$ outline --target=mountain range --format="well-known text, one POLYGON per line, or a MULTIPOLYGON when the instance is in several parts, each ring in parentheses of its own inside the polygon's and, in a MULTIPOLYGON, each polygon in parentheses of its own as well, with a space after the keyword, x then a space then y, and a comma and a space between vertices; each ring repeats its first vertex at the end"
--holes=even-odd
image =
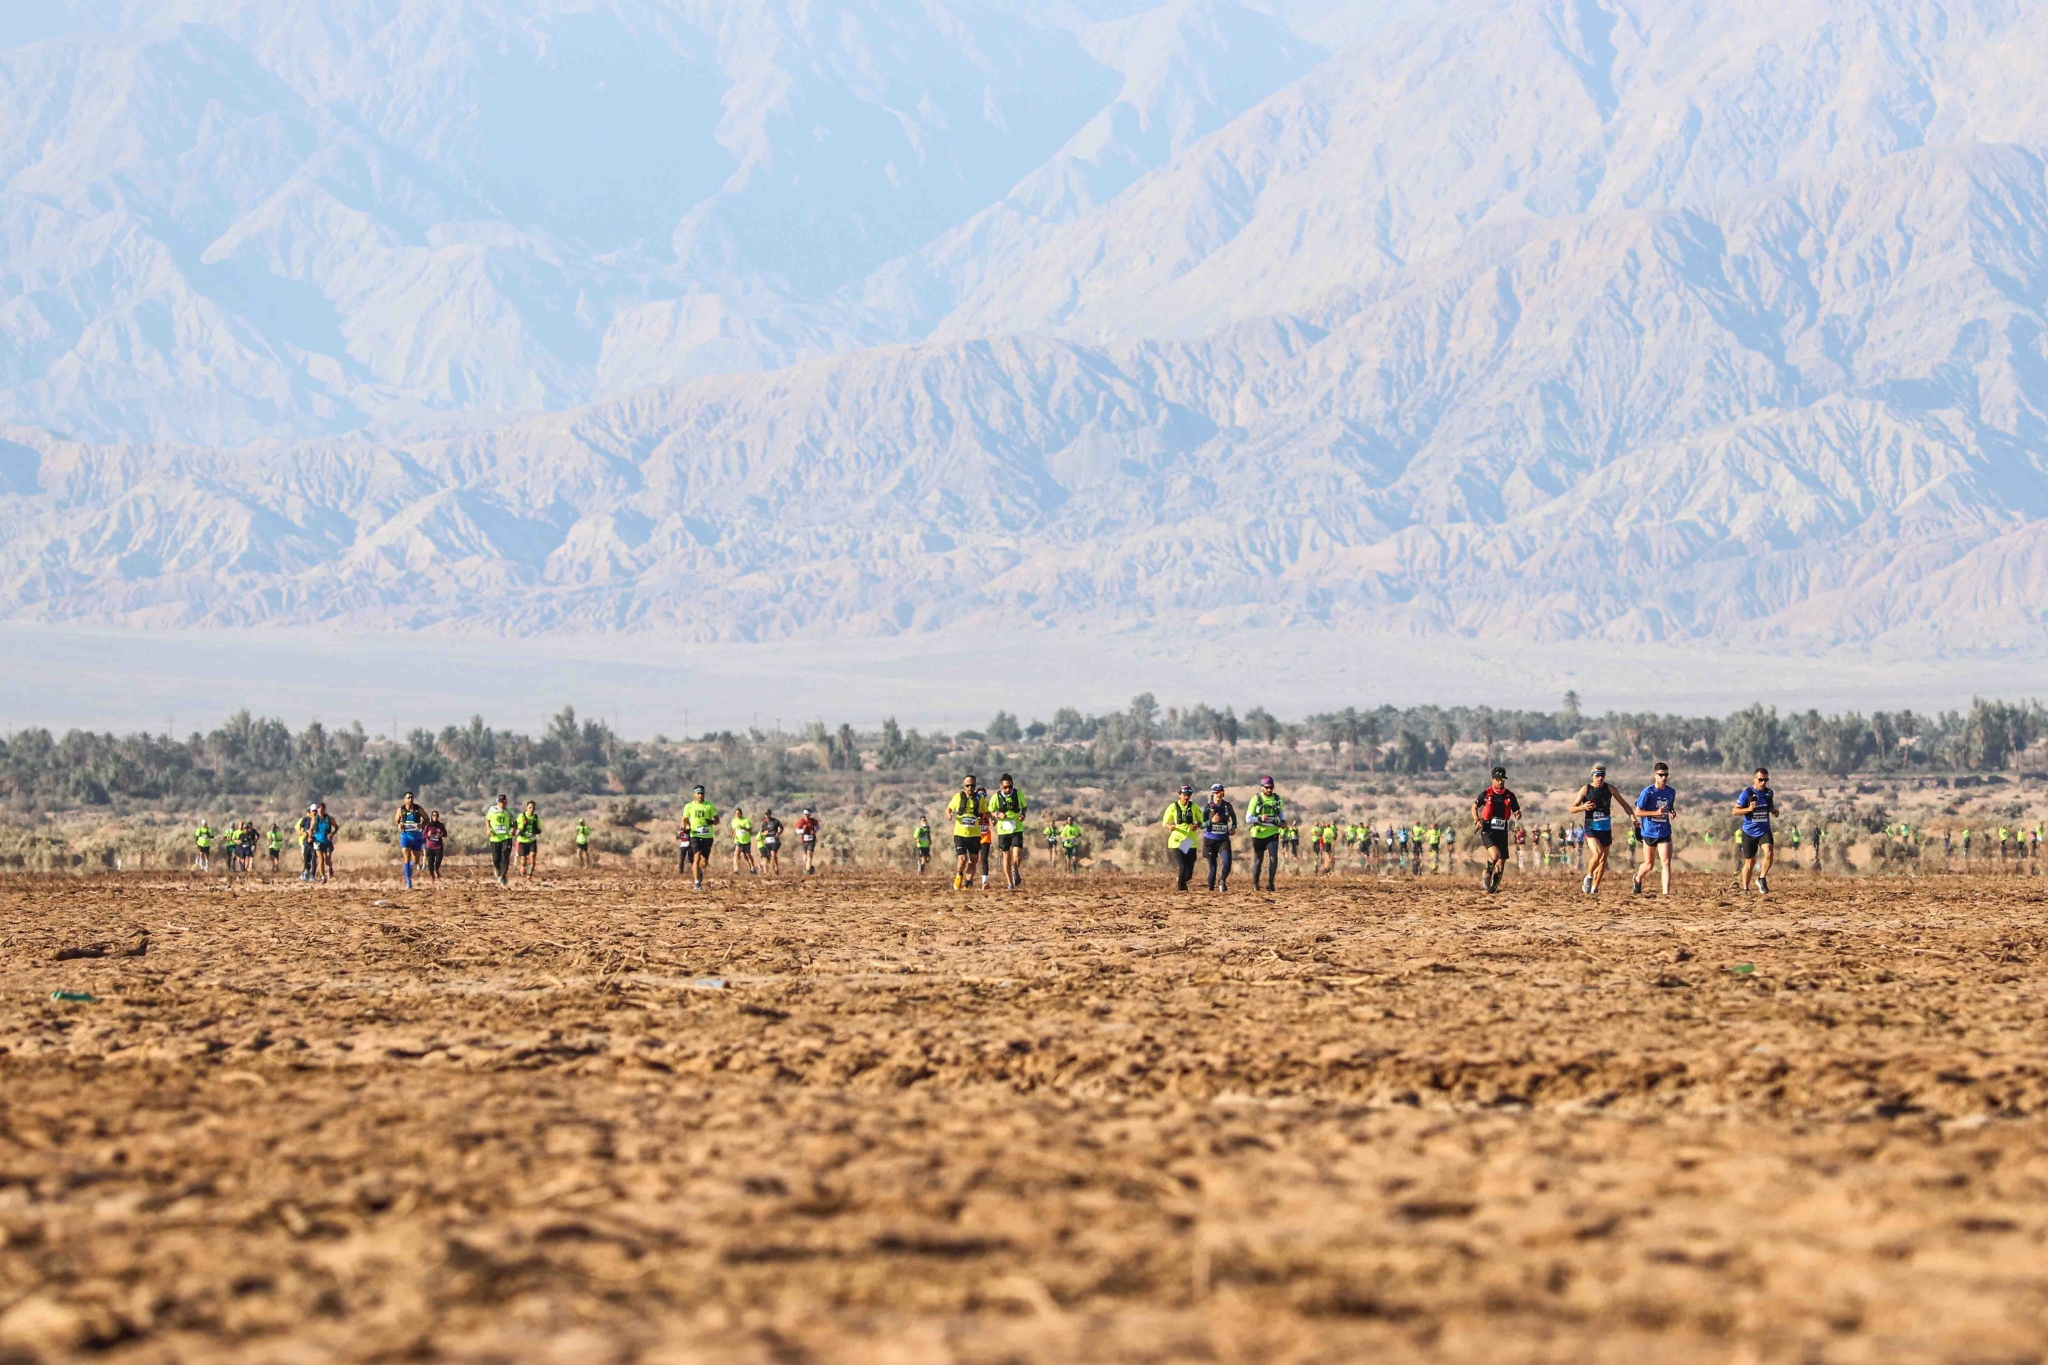
POLYGON ((0 613, 17 619, 175 626, 293 621, 552 630, 654 628, 702 640, 940 631, 997 621, 1132 628, 1291 626, 1542 639, 1899 642, 1920 650, 2038 647, 2048 622, 2048 9, 2016 0, 1450 0, 1414 4, 705 0, 358 0, 77 0, 0 26, 0 613))

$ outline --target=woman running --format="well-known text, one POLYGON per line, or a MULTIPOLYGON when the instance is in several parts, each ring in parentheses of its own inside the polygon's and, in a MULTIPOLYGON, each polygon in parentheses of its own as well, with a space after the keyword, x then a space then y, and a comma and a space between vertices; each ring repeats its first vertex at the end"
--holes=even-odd
POLYGON ((438 883, 444 854, 447 831, 439 811, 432 809, 422 830, 426 874, 431 881, 438 883))
POLYGON ((759 848, 762 865, 768 873, 779 875, 779 853, 784 825, 775 815, 771 807, 764 811, 760 826, 759 848))
POLYGON ((517 842, 517 859, 523 876, 529 880, 536 875, 538 843, 542 832, 542 823, 537 811, 537 803, 530 799, 516 819, 515 834, 517 842))

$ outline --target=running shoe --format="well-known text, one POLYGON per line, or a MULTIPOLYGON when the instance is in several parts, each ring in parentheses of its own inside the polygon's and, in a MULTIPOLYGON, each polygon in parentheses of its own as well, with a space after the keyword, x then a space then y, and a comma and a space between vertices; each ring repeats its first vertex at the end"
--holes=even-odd
POLYGON ((1589 874, 1582 878, 1582 894, 1590 895, 1594 894, 1593 879, 1589 874))
POLYGON ((1642 895, 1642 885, 1640 873, 1632 874, 1632 895, 1642 895))
POLYGON ((1768 879, 1767 876, 1759 876, 1757 880, 1758 892, 1763 895, 1769 895, 1768 879))

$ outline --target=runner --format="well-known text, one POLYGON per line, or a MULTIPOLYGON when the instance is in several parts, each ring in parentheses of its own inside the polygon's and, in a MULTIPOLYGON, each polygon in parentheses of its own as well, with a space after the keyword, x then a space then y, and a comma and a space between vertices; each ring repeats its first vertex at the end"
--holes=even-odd
POLYGON ((1232 838, 1238 827, 1238 818, 1234 806, 1227 797, 1223 784, 1212 784, 1210 797, 1202 809, 1203 856, 1208 865, 1208 889, 1213 892, 1226 892, 1232 861, 1232 838))
POLYGON ((1456 831, 1454 826, 1446 822, 1441 831, 1441 836, 1445 865, 1454 875, 1456 864, 1456 831))
POLYGON ((960 791, 948 800, 947 811, 952 820, 956 861, 953 889, 957 892, 966 888, 979 863, 983 830, 988 805, 986 793, 980 789, 973 773, 963 777, 960 791))
POLYGON ((254 870, 258 844, 260 836, 253 820, 243 820, 238 841, 238 854, 243 872, 253 874, 254 870))
POLYGON ((1002 858, 1008 889, 1013 891, 1022 888, 1021 865, 1024 855, 1024 821, 1029 801, 1017 788, 1010 773, 1000 775, 998 788, 990 802, 990 818, 992 823, 996 850, 1002 858))
POLYGON ((1442 830, 1433 820, 1426 830, 1430 859, 1430 871, 1433 875, 1441 872, 1441 856, 1442 830))
POLYGON ((932 831, 927 817, 921 813, 916 827, 913 832, 913 839, 916 850, 917 863, 916 867, 917 875, 922 876, 925 872, 930 860, 932 844, 932 831))
POLYGON ((586 817, 580 815, 575 826, 573 839, 575 854, 575 864, 578 868, 593 866, 590 843, 591 835, 591 827, 586 817))
POLYGON ((423 829, 427 816, 425 809, 417 804, 414 793, 408 790, 403 796, 394 819, 399 835, 403 881, 406 889, 413 889, 415 863, 423 861, 424 844, 423 829))
POLYGON ((1066 868, 1069 875, 1079 875, 1081 868, 1081 850, 1083 831, 1070 813, 1062 824, 1060 832, 1062 852, 1065 858, 1066 868))
POLYGON ((495 880, 502 886, 508 885, 511 868, 515 817, 508 804, 509 796, 500 793, 493 806, 487 809, 485 817, 488 838, 490 842, 495 880))
POLYGON ((1042 833, 1045 842, 1049 866, 1058 866, 1059 832, 1059 823, 1056 818, 1048 817, 1048 821, 1043 828, 1042 833))
POLYGON ((1193 800, 1194 787, 1184 784, 1179 790, 1178 798, 1167 806, 1160 823, 1167 831, 1167 845, 1170 859, 1174 863, 1177 876, 1176 892, 1186 892, 1193 874, 1197 855, 1197 828, 1200 822, 1200 813, 1193 800))
POLYGON ((1483 846, 1487 849, 1487 861, 1482 876, 1482 887, 1489 895, 1498 892, 1508 857, 1509 827, 1520 814, 1519 798, 1506 786, 1506 770, 1497 766, 1492 769, 1490 785, 1474 799, 1473 818, 1483 846))
POLYGON ((1519 821, 1514 824, 1513 834, 1514 856, 1518 874, 1525 870, 1525 859, 1528 840, 1526 828, 1519 821))
POLYGON ((280 870, 281 853, 284 841, 283 833, 274 821, 267 834, 267 849, 271 876, 277 875, 280 870))
POLYGON ((804 871, 806 876, 814 875, 816 870, 815 862, 816 850, 822 826, 813 808, 805 807, 795 825, 804 862, 804 871))
POLYGON ((754 858, 753 843, 755 835, 754 822, 746 816, 743 807, 736 805, 731 818, 731 835, 733 843, 732 874, 737 876, 743 862, 751 875, 757 875, 759 870, 754 858))
POLYGON ((986 891, 990 887, 994 818, 992 813, 983 816, 977 858, 977 865, 980 889, 986 891))
POLYGON ((782 821, 775 816, 771 807, 764 811, 760 826, 759 848, 762 864, 771 875, 779 875, 779 855, 784 827, 782 821))
POLYGON ((1654 765, 1652 782, 1642 790, 1635 805, 1643 855, 1643 864, 1632 869, 1633 894, 1641 894, 1644 875, 1661 864, 1661 895, 1668 899, 1670 892, 1673 833, 1672 820, 1675 814, 1675 790, 1669 785, 1669 766, 1661 761, 1654 765))
POLYGON ((533 800, 528 800, 515 820, 515 836, 517 840, 517 858, 524 877, 530 879, 535 877, 537 870, 537 849, 543 826, 537 811, 537 803, 533 800))
POLYGON ((334 877, 333 854, 339 831, 339 823, 328 811, 322 800, 316 804, 312 830, 315 850, 316 876, 320 882, 331 882, 334 877))
POLYGON ((1768 895, 1768 877, 1774 854, 1771 819, 1776 812, 1775 795, 1769 784, 1769 769, 1760 767, 1755 770, 1753 782, 1740 793, 1733 811, 1742 817, 1741 825, 1739 886, 1744 893, 1748 892, 1753 871, 1758 894, 1768 895))
POLYGON ((424 845, 426 872, 430 880, 438 884, 445 850, 447 830, 438 809, 428 812, 428 819, 422 830, 424 845))
POLYGON ((1580 789, 1570 812, 1584 814, 1585 822, 1578 838, 1583 851, 1590 844, 1582 887, 1582 894, 1597 895, 1605 872, 1612 839, 1612 806, 1618 802, 1633 817, 1635 809, 1613 788, 1607 784, 1605 764, 1594 764, 1589 782, 1580 789))
POLYGON ((210 870, 210 858, 214 837, 214 831, 208 822, 202 818, 197 827, 194 834, 196 853, 194 864, 195 869, 204 872, 210 870))
POLYGON ((306 813, 299 818, 294 827, 300 839, 302 859, 302 870, 299 879, 303 882, 314 881, 317 870, 317 860, 312 830, 318 805, 308 805, 306 813))
POLYGON ((1247 813, 1254 857, 1253 890, 1259 890, 1262 868, 1265 875, 1265 890, 1274 892, 1279 860, 1279 837, 1283 831, 1285 822, 1282 799, 1276 796, 1274 778, 1269 775, 1261 778, 1258 791, 1248 804, 1247 813))
POLYGON ((679 829, 679 847, 687 850, 686 859, 689 872, 693 879, 693 889, 701 892, 713 849, 719 813, 717 807, 706 799, 705 787, 698 785, 693 788, 693 799, 682 808, 679 829))

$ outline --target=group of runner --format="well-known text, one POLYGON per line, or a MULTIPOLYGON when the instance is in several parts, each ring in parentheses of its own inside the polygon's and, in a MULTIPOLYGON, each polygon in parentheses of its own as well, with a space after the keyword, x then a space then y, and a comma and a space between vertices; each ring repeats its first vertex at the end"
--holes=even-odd
MULTIPOLYGON (((993 792, 981 787, 976 774, 965 774, 959 791, 949 798, 945 811, 952 827, 954 855, 953 890, 969 889, 978 877, 981 890, 990 888, 992 859, 1000 859, 1007 890, 1022 889, 1029 799, 1020 791, 1011 773, 1002 773, 993 792)), ((1068 873, 1077 873, 1081 866, 1083 831, 1071 814, 1048 822, 1040 832, 1057 867, 1063 863, 1068 873)), ((921 816, 912 834, 920 876, 930 863, 933 833, 928 817, 921 816)))
MULTIPOLYGON (((774 876, 781 871, 780 855, 786 826, 771 808, 765 809, 758 826, 741 805, 735 805, 728 824, 732 846, 732 873, 737 877, 743 866, 751 876, 765 871, 774 876)), ((705 787, 697 785, 681 813, 677 836, 679 873, 692 876, 694 889, 701 890, 710 866, 720 824, 720 809, 708 800, 705 787)), ((794 826, 805 876, 816 874, 816 857, 822 826, 814 808, 804 807, 794 826)))
MULTIPOLYGON (((1651 780, 1632 802, 1608 783, 1605 764, 1595 764, 1569 809, 1584 819, 1580 837, 1587 854, 1581 893, 1597 896, 1603 882, 1614 837, 1617 807, 1631 821, 1635 840, 1644 860, 1630 868, 1633 893, 1642 894, 1646 877, 1657 872, 1662 896, 1669 896, 1677 794, 1670 784, 1668 764, 1656 763, 1651 780)), ((1758 767, 1731 809, 1740 818, 1738 886, 1743 893, 1769 894, 1769 873, 1775 856, 1773 822, 1780 808, 1766 768, 1758 767)), ((1511 829, 1522 813, 1519 798, 1507 787, 1505 769, 1494 767, 1489 785, 1474 799, 1473 818, 1488 857, 1480 882, 1488 893, 1498 892, 1509 856, 1511 829)))
MULTIPOLYGON (((1581 893, 1598 896, 1607 877, 1618 821, 1627 820, 1631 891, 1640 895, 1653 877, 1661 894, 1669 896, 1677 796, 1661 761, 1633 801, 1609 783, 1605 764, 1595 764, 1568 809, 1577 822, 1572 828, 1523 825, 1521 803, 1499 766, 1473 802, 1472 819, 1485 860, 1480 883, 1488 893, 1499 891, 1511 853, 1518 868, 1531 841, 1543 868, 1553 856, 1582 870, 1581 893)), ((1193 784, 1182 785, 1161 816, 1178 892, 1190 888, 1198 864, 1206 864, 1209 890, 1228 891, 1239 835, 1251 839, 1253 889, 1274 890, 1281 853, 1299 857, 1300 833, 1269 775, 1260 779, 1242 814, 1219 782, 1199 802, 1193 784)), ((1007 772, 990 791, 969 773, 945 806, 954 841, 953 889, 989 888, 996 863, 1009 890, 1022 888, 1030 801, 1007 772)), ((194 832, 195 866, 205 871, 220 856, 230 871, 253 872, 261 848, 277 873, 287 841, 300 845, 302 882, 331 881, 339 824, 324 802, 313 802, 288 832, 273 823, 266 835, 245 819, 219 832, 203 821, 194 832)), ((1377 829, 1324 819, 1308 825, 1316 873, 1334 872, 1339 844, 1355 848, 1366 865, 1420 874, 1425 849, 1431 870, 1456 861, 1456 829, 1435 824, 1377 829)), ((1766 768, 1757 768, 1731 808, 1739 820, 1739 889, 1769 894, 1779 804, 1766 768)), ((516 807, 501 793, 482 818, 497 883, 538 875, 543 822, 535 800, 516 807)), ((439 880, 450 835, 439 811, 425 808, 407 791, 394 816, 405 884, 439 880)), ((785 826, 771 807, 756 822, 737 804, 726 821, 733 874, 779 873, 785 826)), ((721 826, 721 813, 699 785, 682 811, 677 833, 678 868, 701 891, 721 826)), ((1996 842, 1998 860, 2039 858, 2040 830, 2001 826, 1994 831, 1963 830, 1959 846, 1966 862, 1996 842)), ((1049 819, 1040 831, 1053 865, 1079 872, 1084 834, 1075 814, 1049 819)), ((793 826, 805 875, 815 875, 821 823, 814 808, 805 807, 793 826)), ((912 834, 919 875, 931 862, 934 837, 930 820, 921 816, 912 834)), ((593 864, 591 823, 577 819, 572 843, 579 867, 593 864)), ((1886 837, 1917 853, 1923 831, 1904 824, 1885 828, 1886 837)), ((1945 860, 1957 850, 1952 831, 1940 840, 1945 860)), ((1795 856, 1803 842, 1796 826, 1789 831, 1795 856)), ((1819 867, 1819 829, 1809 841, 1819 867)))

